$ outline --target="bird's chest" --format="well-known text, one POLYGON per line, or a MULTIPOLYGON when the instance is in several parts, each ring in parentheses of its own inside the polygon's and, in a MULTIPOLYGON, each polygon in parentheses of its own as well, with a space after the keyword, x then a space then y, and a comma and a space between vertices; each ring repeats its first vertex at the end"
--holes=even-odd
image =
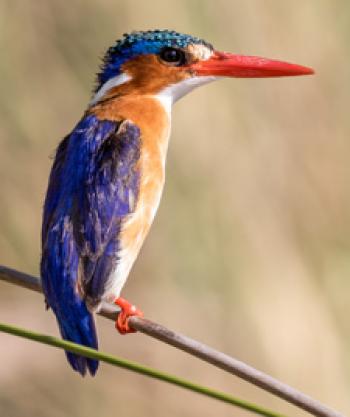
POLYGON ((109 293, 112 298, 117 297, 123 285, 147 235, 159 205, 165 181, 165 163, 170 132, 170 117, 158 100, 150 99, 147 102, 144 98, 141 102, 137 100, 132 102, 118 103, 118 118, 127 119, 139 126, 141 134, 140 158, 137 167, 139 174, 139 180, 137 201, 134 210, 123 219, 118 237, 118 248, 116 268, 112 278, 112 287, 109 293))
POLYGON ((134 254, 136 256, 147 234, 152 223, 159 205, 164 186, 165 176, 165 161, 169 134, 167 134, 154 146, 148 146, 144 143, 141 150, 139 167, 140 177, 137 203, 134 210, 125 220, 122 225, 120 236, 121 249, 128 252, 132 258, 134 254))
POLYGON ((150 99, 148 103, 142 102, 142 111, 138 112, 134 110, 133 114, 128 115, 132 121, 140 126, 141 136, 141 148, 139 166, 140 177, 138 197, 135 209, 128 217, 122 226, 120 238, 121 242, 121 247, 126 249, 132 253, 138 253, 142 243, 148 232, 158 208, 164 185, 165 175, 165 163, 170 133, 170 124, 169 115, 165 112, 163 107, 158 100, 150 99))
POLYGON ((157 149, 151 149, 146 146, 141 151, 139 168, 140 172, 139 192, 135 210, 124 219, 121 225, 121 229, 118 237, 119 245, 117 256, 118 261, 116 267, 112 280, 113 284, 110 292, 112 300, 119 296, 121 290, 135 261, 152 223, 159 205, 164 185, 165 177, 165 162, 168 139, 168 133, 158 145, 157 149))

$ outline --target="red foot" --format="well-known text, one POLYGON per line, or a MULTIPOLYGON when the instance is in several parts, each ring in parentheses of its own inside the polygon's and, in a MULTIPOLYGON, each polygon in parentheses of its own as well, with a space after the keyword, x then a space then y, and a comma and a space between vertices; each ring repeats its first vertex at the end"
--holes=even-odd
POLYGON ((132 316, 136 316, 143 317, 144 315, 142 311, 138 310, 135 306, 131 304, 126 300, 120 297, 114 303, 119 306, 121 310, 118 315, 117 322, 116 320, 115 326, 119 333, 123 335, 129 333, 134 333, 137 331, 131 328, 128 323, 128 319, 132 316))

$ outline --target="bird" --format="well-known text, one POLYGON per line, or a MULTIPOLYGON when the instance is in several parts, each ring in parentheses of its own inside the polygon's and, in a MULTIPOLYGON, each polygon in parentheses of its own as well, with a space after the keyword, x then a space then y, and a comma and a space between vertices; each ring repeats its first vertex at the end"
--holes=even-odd
MULTIPOLYGON (((218 51, 208 42, 197 37, 170 30, 149 30, 126 33, 108 49, 100 67, 91 99, 81 118, 73 129, 58 145, 52 166, 43 208, 41 265, 41 280, 47 308, 55 314, 62 338, 98 350, 98 343, 94 315, 105 302, 121 307, 115 327, 122 335, 136 331, 127 323, 131 315, 143 316, 143 312, 119 295, 151 226, 159 205, 164 185, 166 156, 170 134, 172 105, 195 88, 225 77, 250 78, 292 76, 313 74, 313 69, 304 66, 253 56, 248 56, 218 51)), ((95 376, 99 362, 67 351, 67 359, 72 368, 83 376, 87 373, 95 376)))

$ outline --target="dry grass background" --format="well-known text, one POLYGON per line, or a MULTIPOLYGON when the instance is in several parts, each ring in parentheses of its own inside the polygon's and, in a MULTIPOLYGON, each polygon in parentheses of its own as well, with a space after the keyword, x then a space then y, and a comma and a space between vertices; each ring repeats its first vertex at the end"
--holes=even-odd
MULTIPOLYGON (((349 311, 350 288, 349 95, 350 57, 349 2, 340 0, 279 1, 273 0, 223 1, 171 0, 140 1, 84 0, 60 1, 1 0, 0 7, 0 180, 0 263, 33 273, 38 273, 41 210, 52 154, 59 140, 74 126, 88 102, 99 55, 124 32, 136 29, 171 28, 204 37, 220 49, 284 59, 316 68, 316 77, 272 80, 225 80, 198 90, 175 106, 165 194, 155 224, 123 294, 143 308, 147 316, 228 352, 345 412, 350 412, 350 330, 349 311)), ((102 364, 98 377, 82 379, 69 369, 61 352, 0 334, 1 371, 0 376, 0 412, 2 416, 145 416, 242 416, 246 413, 198 396, 102 364)), ((102 349, 212 386, 298 417, 302 413, 262 392, 170 348, 137 334, 121 338, 107 322, 98 321, 102 349)), ((57 335, 53 314, 45 312, 40 296, 1 284, 0 320, 57 335)))

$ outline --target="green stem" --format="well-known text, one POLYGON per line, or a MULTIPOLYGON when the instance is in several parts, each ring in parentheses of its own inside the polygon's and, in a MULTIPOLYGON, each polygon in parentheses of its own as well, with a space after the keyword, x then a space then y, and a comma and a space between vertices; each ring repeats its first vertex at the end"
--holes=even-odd
POLYGON ((54 337, 34 332, 6 324, 0 323, 0 331, 51 346, 66 350, 89 358, 94 359, 116 366, 172 384, 233 405, 266 417, 286 417, 281 414, 265 409, 259 406, 231 396, 228 394, 206 387, 160 371, 149 368, 140 364, 97 351, 97 350, 80 345, 64 340, 58 339, 54 337))

